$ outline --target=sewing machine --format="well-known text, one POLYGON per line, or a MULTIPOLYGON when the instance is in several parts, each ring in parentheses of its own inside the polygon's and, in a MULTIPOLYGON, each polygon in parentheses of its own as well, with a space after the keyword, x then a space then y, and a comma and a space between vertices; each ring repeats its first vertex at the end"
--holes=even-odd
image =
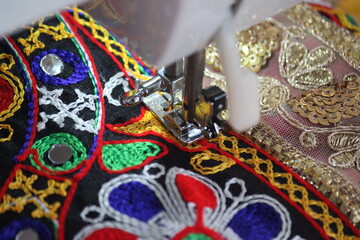
MULTIPOLYGON (((222 129, 230 127, 236 131, 243 131, 254 125, 259 119, 257 79, 256 75, 248 70, 240 67, 240 60, 237 53, 235 37, 236 30, 248 27, 287 8, 300 0, 237 0, 233 1, 217 0, 183 0, 179 1, 147 0, 133 0, 129 1, 109 0, 93 0, 89 1, 74 1, 80 4, 96 19, 106 27, 120 40, 126 44, 148 63, 157 66, 166 66, 159 69, 157 75, 148 81, 138 82, 138 88, 121 96, 119 100, 123 106, 130 106, 136 104, 144 103, 161 121, 170 130, 183 142, 190 143, 202 137, 211 138, 217 136, 222 129), (227 94, 217 87, 202 88, 203 73, 205 64, 205 48, 210 42, 215 42, 221 53, 223 70, 227 80, 227 94), (221 118, 221 113, 226 109, 230 111, 230 119, 221 118)), ((0 29, 0 33, 8 32, 10 28, 26 23, 46 13, 75 2, 71 0, 58 2, 37 0, 29 1, 17 1, 7 0, 0 11, 0 15, 7 19, 0 29), (25 14, 12 14, 13 11, 26 9, 30 1, 32 11, 25 14)))

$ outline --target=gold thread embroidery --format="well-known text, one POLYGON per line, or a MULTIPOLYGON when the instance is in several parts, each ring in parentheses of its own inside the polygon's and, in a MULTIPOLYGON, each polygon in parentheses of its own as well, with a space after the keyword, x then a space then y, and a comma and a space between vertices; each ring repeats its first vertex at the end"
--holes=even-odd
POLYGON ((281 190, 286 191, 291 200, 297 203, 313 218, 319 221, 322 227, 328 236, 332 237, 335 239, 350 239, 356 236, 347 236, 344 232, 344 226, 340 218, 332 216, 327 205, 323 202, 318 200, 310 199, 306 188, 294 182, 293 177, 290 173, 275 172, 272 161, 268 159, 263 159, 259 157, 256 149, 252 148, 238 148, 238 139, 233 136, 229 137, 222 135, 213 140, 223 150, 232 154, 241 161, 251 166, 255 171, 257 173, 265 177, 274 186, 281 190), (250 157, 241 157, 250 154, 250 157), (319 212, 313 209, 321 210, 319 212), (332 226, 336 226, 333 229, 332 226))
POLYGON ((352 66, 358 70, 360 70, 360 39, 350 32, 345 29, 338 26, 334 23, 329 21, 324 18, 316 11, 306 4, 298 4, 293 7, 285 11, 286 16, 295 23, 299 24, 306 29, 313 35, 325 43, 337 52, 352 66))
POLYGON ((331 49, 323 46, 319 46, 309 52, 304 44, 296 41, 296 38, 303 38, 303 32, 295 27, 292 28, 284 28, 284 36, 281 45, 279 60, 279 68, 281 76, 285 78, 292 87, 304 90, 311 90, 330 83, 333 79, 333 74, 331 70, 325 67, 334 62, 335 54, 331 49))
POLYGON ((273 110, 280 104, 286 101, 290 98, 290 92, 288 88, 286 86, 282 85, 280 81, 274 78, 266 77, 258 77, 259 83, 259 100, 261 109, 261 113, 265 113, 269 112, 273 110))
POLYGON ((193 166, 194 170, 195 170, 203 175, 215 174, 228 168, 229 168, 235 164, 235 161, 225 156, 215 153, 212 152, 208 150, 206 150, 202 153, 200 153, 191 158, 190 163, 193 166), (206 166, 206 161, 216 162, 215 166, 206 166))
POLYGON ((343 131, 345 132, 335 132, 330 134, 327 139, 328 140, 328 144, 330 148, 337 152, 333 154, 329 157, 329 163, 333 166, 343 168, 349 168, 356 167, 360 172, 360 133, 349 132, 343 131))
POLYGON ((38 181, 38 176, 34 174, 28 177, 24 174, 22 170, 17 170, 15 175, 15 179, 9 184, 9 190, 21 190, 23 194, 17 197, 13 197, 9 194, 5 194, 0 205, 0 214, 9 211, 14 211, 20 213, 24 210, 25 206, 32 204, 36 209, 31 212, 32 217, 37 218, 47 217, 53 220, 56 220, 58 216, 57 212, 61 205, 61 202, 55 202, 51 204, 46 201, 46 198, 52 195, 58 195, 64 197, 68 195, 66 190, 71 184, 71 180, 66 180, 63 182, 56 181, 52 179, 47 180, 47 184, 46 188, 39 190, 34 188, 34 185, 37 179, 38 181))
POLYGON ((123 62, 124 68, 128 71, 138 79, 147 80, 150 78, 142 74, 141 75, 139 63, 135 59, 128 57, 126 48, 116 40, 112 40, 110 35, 108 31, 103 27, 95 22, 95 20, 87 13, 78 8, 74 7, 73 9, 72 7, 74 19, 82 25, 90 28, 93 36, 97 39, 104 43, 107 49, 113 54, 121 58, 123 62), (81 17, 80 14, 83 16, 85 17, 81 17))
POLYGON ((51 26, 43 24, 43 20, 40 20, 38 24, 36 31, 34 27, 29 27, 30 35, 26 38, 19 38, 18 41, 24 48, 23 50, 26 55, 30 55, 31 53, 37 49, 41 49, 45 48, 45 45, 39 38, 41 34, 46 34, 52 36, 53 41, 58 41, 63 39, 72 38, 73 36, 71 33, 67 32, 66 28, 64 23, 60 23, 56 26, 51 26))

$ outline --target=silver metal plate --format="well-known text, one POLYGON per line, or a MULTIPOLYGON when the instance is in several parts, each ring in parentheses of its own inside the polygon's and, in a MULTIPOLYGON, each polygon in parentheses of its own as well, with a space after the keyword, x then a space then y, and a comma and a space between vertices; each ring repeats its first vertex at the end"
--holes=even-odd
POLYGON ((40 64, 41 69, 47 74, 51 76, 54 76, 59 74, 63 71, 64 65, 64 63, 62 59, 56 55, 54 54, 47 54, 41 59, 40 64))
POLYGON ((72 158, 73 154, 72 149, 66 144, 56 144, 49 150, 48 155, 49 160, 53 163, 57 165, 62 165, 67 162, 72 158))
POLYGON ((28 228, 21 230, 16 236, 15 240, 39 240, 39 237, 37 232, 31 228, 28 228))

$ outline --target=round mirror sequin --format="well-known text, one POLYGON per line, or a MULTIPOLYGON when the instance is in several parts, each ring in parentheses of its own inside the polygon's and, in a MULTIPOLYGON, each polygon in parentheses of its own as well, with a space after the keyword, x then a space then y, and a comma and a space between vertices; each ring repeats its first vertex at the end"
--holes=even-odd
POLYGON ((41 69, 47 74, 53 76, 60 74, 64 68, 64 63, 62 59, 56 55, 51 53, 42 57, 40 64, 41 69))
POLYGON ((39 240, 39 237, 36 231, 31 228, 28 228, 21 230, 16 236, 15 240, 39 240))
POLYGON ((49 160, 53 163, 57 165, 62 165, 71 159, 71 158, 73 154, 72 149, 66 144, 56 144, 49 150, 48 155, 49 160))

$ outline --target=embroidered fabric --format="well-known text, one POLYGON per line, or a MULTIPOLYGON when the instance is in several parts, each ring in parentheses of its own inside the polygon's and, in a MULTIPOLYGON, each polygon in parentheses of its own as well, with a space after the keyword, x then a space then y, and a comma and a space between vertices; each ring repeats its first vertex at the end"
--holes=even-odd
MULTIPOLYGON (((114 100, 125 91, 134 87, 134 78, 146 80, 157 71, 148 66, 85 12, 75 7, 60 13, 12 36, 6 36, 0 43, 0 91, 6 93, 0 95, 0 140, 0 159, 2 163, 0 170, 0 239, 14 239, 20 231, 31 228, 42 239, 212 239, 354 239, 360 237, 356 195, 348 181, 326 163, 319 163, 299 152, 264 123, 252 129, 252 140, 257 139, 256 145, 250 141, 247 134, 225 133, 210 141, 202 140, 189 145, 182 144, 143 106, 124 108, 114 100), (53 76, 39 66, 39 61, 47 54, 57 55, 64 65, 59 74, 53 76), (55 164, 48 155, 52 148, 64 144, 71 152, 71 156, 64 164, 55 164), (258 147, 263 146, 268 152, 258 147)), ((332 48, 318 42, 310 49, 306 40, 299 37, 303 32, 295 28, 289 33, 277 18, 261 26, 273 29, 261 40, 273 39, 273 43, 241 48, 251 67, 256 70, 260 66, 260 75, 275 63, 276 75, 261 78, 263 116, 269 116, 278 112, 279 104, 292 99, 283 106, 302 123, 310 120, 294 112, 297 102, 314 100, 335 101, 337 91, 347 91, 349 104, 357 97, 357 76, 346 75, 347 85, 337 78, 335 65, 341 58, 332 48), (277 59, 280 51, 285 54, 281 76, 277 59), (274 43, 280 43, 271 51, 262 51, 274 43), (325 77, 324 82, 314 81, 313 76, 325 77), (300 61, 289 55, 302 53, 300 61), (324 88, 329 82, 337 87, 324 88), (310 93, 308 98, 302 95, 305 91, 310 93), (260 53, 252 58, 254 51, 260 53)), ((349 158, 358 142, 353 133, 344 135, 332 134, 330 145, 342 155, 333 159, 349 158)), ((351 124, 353 109, 345 104, 340 116, 351 124)), ((315 139, 307 131, 302 138, 305 146, 312 147, 315 139)), ((223 75, 209 71, 219 83, 223 82, 223 75)), ((316 122, 318 128, 327 127, 316 122)))

